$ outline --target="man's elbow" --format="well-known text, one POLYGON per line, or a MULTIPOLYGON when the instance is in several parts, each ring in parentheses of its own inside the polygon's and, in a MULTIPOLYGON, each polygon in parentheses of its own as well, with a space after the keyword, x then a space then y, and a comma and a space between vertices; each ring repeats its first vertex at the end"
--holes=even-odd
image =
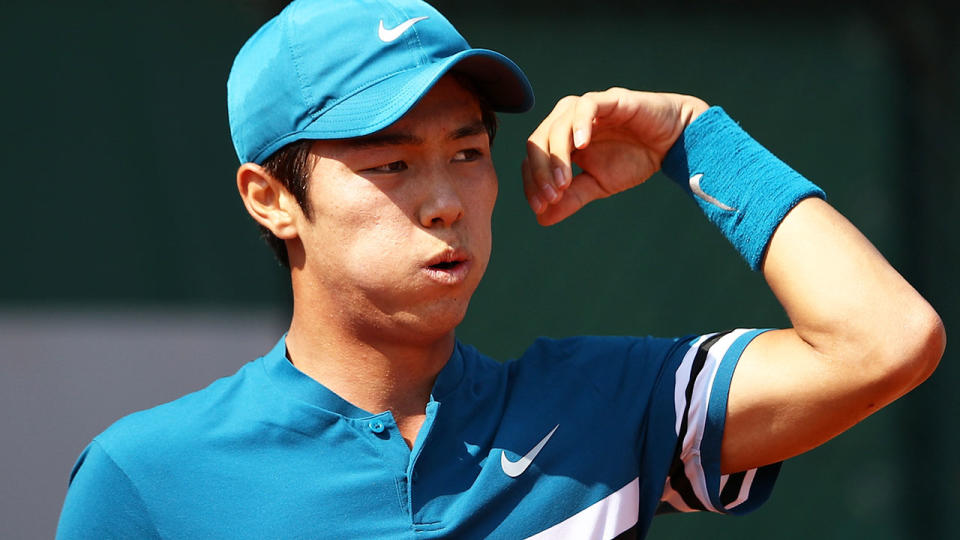
POLYGON ((942 320, 932 307, 929 307, 930 319, 928 330, 923 362, 924 366, 923 376, 918 384, 930 376, 938 365, 944 353, 946 345, 946 334, 945 327, 942 320))
POLYGON ((936 369, 944 353, 946 342, 946 333, 942 320, 934 309, 924 300, 918 305, 904 314, 903 332, 897 338, 899 343, 896 348, 899 353, 892 371, 897 374, 903 385, 902 392, 907 392, 926 380, 936 369))

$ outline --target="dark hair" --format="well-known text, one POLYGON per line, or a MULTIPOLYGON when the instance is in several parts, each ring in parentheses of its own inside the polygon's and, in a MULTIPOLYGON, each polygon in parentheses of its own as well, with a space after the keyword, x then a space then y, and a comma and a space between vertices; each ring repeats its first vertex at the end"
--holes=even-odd
MULTIPOLYGON (((267 158, 262 165, 266 172, 282 184, 298 203, 306 218, 312 220, 312 212, 309 202, 308 193, 309 179, 314 163, 310 158, 310 151, 314 141, 310 139, 304 139, 287 144, 267 158)), ((470 79, 458 72, 451 72, 452 76, 466 89, 476 96, 480 104, 482 121, 487 131, 491 146, 496 134, 498 123, 495 112, 470 79)), ((289 268, 289 259, 285 241, 277 237, 267 228, 260 224, 260 235, 273 251, 277 259, 284 267, 289 268)))

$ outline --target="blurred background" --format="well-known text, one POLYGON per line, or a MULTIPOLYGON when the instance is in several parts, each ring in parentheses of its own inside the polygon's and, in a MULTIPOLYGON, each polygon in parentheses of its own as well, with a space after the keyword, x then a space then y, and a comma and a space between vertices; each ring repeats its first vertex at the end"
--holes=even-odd
MULTIPOLYGON (((0 25, 0 49, 4 57, 2 153, 5 237, 0 280, 0 538, 52 537, 73 461, 90 439, 119 417, 196 390, 267 351, 285 330, 290 308, 288 276, 263 246, 234 189, 235 160, 227 125, 224 87, 233 56, 248 36, 286 3, 266 0, 34 2, 6 1, 0 25)), ((504 117, 494 150, 501 181, 493 261, 458 335, 497 359, 515 357, 539 335, 608 334, 677 335, 744 326, 784 326, 788 321, 763 283, 675 186, 659 175, 640 189, 591 205, 568 221, 548 229, 537 226, 522 197, 518 173, 525 138, 560 96, 613 86, 690 93, 722 106, 756 138, 827 191, 830 202, 851 219, 933 304, 954 334, 960 329, 959 244, 956 237, 960 197, 957 169, 960 75, 957 14, 948 2, 792 2, 551 0, 434 1, 473 45, 496 49, 524 66, 538 95, 534 113, 504 117)), ((772 500, 748 518, 677 514, 655 519, 650 538, 944 538, 953 536, 960 469, 954 451, 959 446, 956 348, 950 345, 939 369, 925 385, 830 443, 785 464, 772 500)))

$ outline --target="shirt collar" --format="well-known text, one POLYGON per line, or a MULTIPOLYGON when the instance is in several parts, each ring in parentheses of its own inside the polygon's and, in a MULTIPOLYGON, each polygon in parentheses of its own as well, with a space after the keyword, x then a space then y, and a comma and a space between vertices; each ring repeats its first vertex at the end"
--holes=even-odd
MULTIPOLYGON (((265 370, 268 377, 278 387, 283 394, 310 404, 330 412, 349 418, 367 418, 375 415, 350 403, 322 384, 301 371, 288 360, 286 353, 285 333, 273 348, 263 357, 265 370)), ((431 395, 431 401, 440 401, 458 387, 463 376, 464 366, 462 345, 457 341, 451 356, 436 378, 431 395)))

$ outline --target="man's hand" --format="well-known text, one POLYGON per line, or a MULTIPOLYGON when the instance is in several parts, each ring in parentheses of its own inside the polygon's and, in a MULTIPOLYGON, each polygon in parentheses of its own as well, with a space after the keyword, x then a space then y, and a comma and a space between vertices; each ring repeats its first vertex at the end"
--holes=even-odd
POLYGON ((560 100, 553 110, 528 139, 527 155, 522 168, 525 194, 541 225, 551 225, 568 217, 593 200, 603 198, 641 184, 659 169, 664 156, 687 125, 709 107, 706 103, 696 97, 674 94, 641 92, 612 87, 606 91, 566 97, 560 100), (584 171, 574 177, 570 163, 575 163, 584 171))

